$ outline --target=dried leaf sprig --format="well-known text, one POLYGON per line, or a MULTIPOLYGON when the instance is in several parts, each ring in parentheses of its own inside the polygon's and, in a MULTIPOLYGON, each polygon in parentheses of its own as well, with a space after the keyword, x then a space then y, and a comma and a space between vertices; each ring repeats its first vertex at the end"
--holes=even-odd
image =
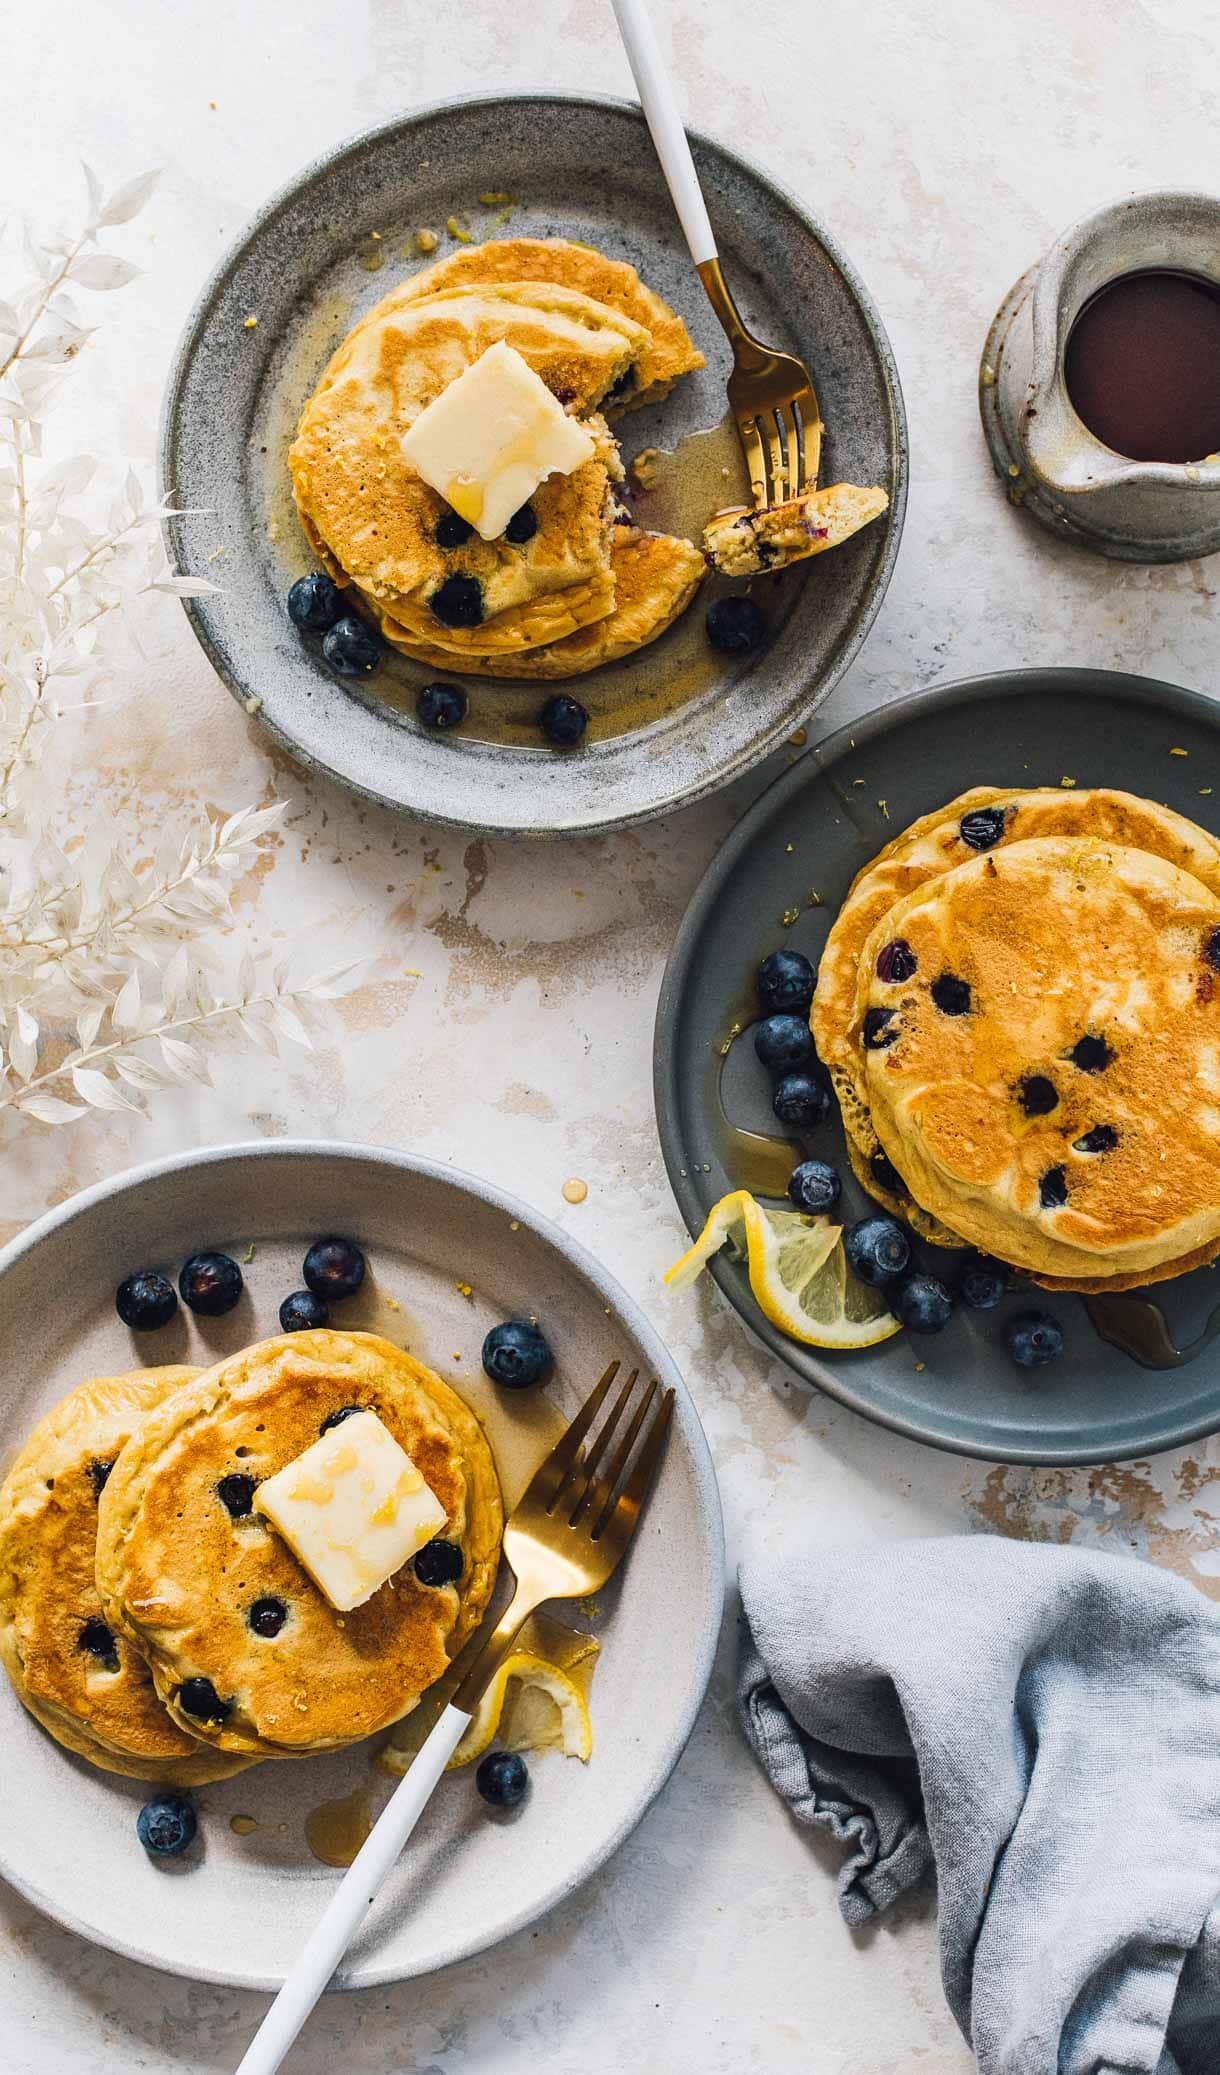
POLYGON ((138 1109, 151 1091, 207 1078, 206 1044, 226 1033, 274 1050, 280 1037, 308 1045, 318 1005, 342 991, 344 970, 294 984, 284 967, 245 953, 230 984, 217 977, 216 925, 228 915, 231 886, 285 812, 281 803, 169 831, 136 869, 100 818, 79 842, 55 828, 62 810, 62 757, 52 786, 42 756, 59 723, 96 705, 113 672, 110 638, 121 624, 138 643, 133 608, 150 593, 195 596, 219 587, 175 572, 166 557, 161 524, 173 508, 147 499, 136 468, 118 469, 119 487, 107 494, 94 456, 44 459, 45 432, 55 397, 89 335, 76 295, 122 288, 140 270, 100 245, 103 232, 131 221, 149 199, 157 176, 146 173, 107 196, 87 167, 88 212, 83 230, 22 238, 26 279, 10 300, 0 299, 0 1114, 59 1124, 94 1110, 138 1109))

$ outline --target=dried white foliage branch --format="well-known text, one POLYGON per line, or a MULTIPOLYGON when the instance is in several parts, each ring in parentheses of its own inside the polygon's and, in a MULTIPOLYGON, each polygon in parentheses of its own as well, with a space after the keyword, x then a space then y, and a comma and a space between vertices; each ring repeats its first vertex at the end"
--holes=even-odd
POLYGON ((153 191, 155 173, 133 180, 107 196, 87 167, 88 215, 78 234, 22 235, 25 282, 0 308, 0 1119, 63 1123, 94 1110, 139 1110, 150 1091, 207 1079, 206 1046, 221 1034, 244 1038, 274 1053, 281 1037, 307 1046, 319 1005, 342 993, 349 966, 294 985, 284 965, 244 954, 229 985, 216 981, 216 924, 228 914, 231 885, 285 811, 279 804, 168 832, 136 870, 101 819, 80 839, 57 826, 62 810, 63 772, 43 761, 48 742, 66 740, 65 718, 88 710, 111 681, 108 641, 121 625, 135 638, 132 611, 148 594, 198 595, 219 587, 172 571, 161 532, 171 507, 147 503, 137 470, 120 466, 118 494, 99 494, 97 458, 88 454, 43 462, 44 436, 52 405, 91 328, 83 321, 75 295, 119 289, 141 271, 100 246, 101 233, 134 219, 153 191))

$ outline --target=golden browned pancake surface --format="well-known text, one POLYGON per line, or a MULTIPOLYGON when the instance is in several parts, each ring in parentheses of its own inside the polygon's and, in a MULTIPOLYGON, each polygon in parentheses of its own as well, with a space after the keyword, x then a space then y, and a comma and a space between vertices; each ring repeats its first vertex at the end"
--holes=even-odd
POLYGON ((882 1145, 920 1205, 971 1242, 1013 1264, 1069 1284, 1098 1277, 1144 1279, 1220 1249, 1220 895, 1170 861, 1122 845, 1060 836, 1003 845, 912 891, 883 916, 862 948, 855 1028, 860 1034, 869 1108, 882 1145), (904 946, 904 976, 887 979, 886 945, 904 946))
POLYGON ((108 1630, 94 1578, 100 1493, 113 1462, 142 1419, 198 1373, 175 1365, 87 1381, 53 1408, 34 1428, 0 1488, 0 1656, 25 1707, 62 1745, 109 1771, 186 1786, 241 1770, 242 1761, 217 1751, 180 1727, 162 1707, 146 1662, 128 1638, 108 1630))
POLYGON ((220 1362, 147 1420, 119 1457, 104 1491, 99 1520, 98 1579, 109 1621, 143 1648, 170 1713, 224 1750, 282 1758, 340 1746, 371 1734, 408 1712, 446 1667, 482 1615, 496 1575, 502 1526, 500 1494, 491 1455, 479 1422, 448 1385, 412 1357, 374 1334, 313 1331, 276 1337, 220 1362), (254 1486, 309 1448, 330 1416, 349 1404, 373 1409, 415 1462, 448 1514, 442 1536, 464 1552, 464 1572, 455 1586, 426 1587, 409 1563, 358 1609, 337 1614, 274 1529, 247 1506, 254 1486), (267 1598, 284 1607, 283 1624, 274 1636, 257 1635, 249 1623, 252 1605, 267 1598), (220 1487, 234 1476, 248 1480, 245 1505, 234 1511, 220 1487), (209 1680, 214 1700, 188 1681, 209 1680))
POLYGON ((687 607, 705 572, 704 556, 689 541, 673 536, 645 533, 619 525, 611 538, 611 568, 615 589, 614 607, 608 615, 559 640, 515 654, 455 658, 450 652, 417 640, 388 614, 381 614, 381 628, 387 640, 413 659, 436 668, 508 678, 562 679, 580 675, 617 660, 657 639, 687 607))
POLYGON ((896 836, 853 880, 819 960, 817 985, 810 1021, 818 1053, 831 1075, 847 1132, 853 1167, 871 1193, 896 1214, 908 1217, 924 1237, 947 1247, 961 1242, 957 1234, 880 1181, 870 1163, 880 1146, 869 1115, 860 1047, 853 1033, 861 954, 871 932, 900 898, 982 852, 962 835, 963 824, 976 841, 993 836, 985 848, 992 853, 1016 841, 1059 835, 1112 841, 1167 859, 1220 893, 1220 844, 1185 818, 1158 803, 1113 789, 1010 789, 978 786, 920 819, 896 836))
POLYGON ((452 286, 514 281, 554 282, 579 291, 645 327, 647 339, 607 400, 620 410, 658 401, 681 375, 705 365, 705 356, 694 347, 683 320, 641 280, 634 267, 567 239, 511 238, 463 247, 414 275, 393 293, 402 301, 433 295, 452 286))

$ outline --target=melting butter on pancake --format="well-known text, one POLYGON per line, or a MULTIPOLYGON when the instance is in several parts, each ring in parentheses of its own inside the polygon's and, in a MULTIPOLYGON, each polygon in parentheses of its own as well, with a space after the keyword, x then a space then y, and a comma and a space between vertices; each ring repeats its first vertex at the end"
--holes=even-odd
MULTIPOLYGON (((647 533, 619 525, 612 538, 611 567, 615 590, 614 608, 605 617, 547 645, 532 647, 519 655, 464 656, 458 665, 464 673, 557 680, 581 675, 619 659, 657 639, 687 607, 705 573, 704 557, 690 542, 676 537, 647 533)), ((430 667, 453 669, 456 661, 451 653, 416 639, 384 612, 380 622, 385 638, 409 657, 430 667)))
POLYGON ((579 291, 642 326, 647 335, 629 366, 621 372, 606 400, 608 407, 624 410, 659 401, 682 375, 705 365, 705 356, 694 347, 684 322, 658 295, 644 284, 633 267, 569 240, 514 238, 464 247, 414 275, 394 291, 390 300, 406 301, 437 294, 452 287, 523 281, 558 284, 579 291))
POLYGON ((151 1415, 122 1451, 104 1490, 99 1516, 97 1574, 108 1621, 146 1652, 161 1697, 175 1719, 224 1751, 287 1758, 342 1746, 376 1732, 408 1712, 444 1671, 482 1616, 496 1576, 502 1528, 501 1499, 491 1452, 477 1419, 453 1390, 425 1366, 377 1335, 322 1330, 280 1336, 223 1360, 151 1415), (374 1411, 419 1469, 447 1513, 442 1537, 462 1549, 463 1571, 455 1586, 425 1587, 408 1564, 358 1608, 337 1614, 278 1534, 252 1509, 233 1514, 220 1494, 221 1480, 237 1475, 257 1483, 290 1463, 318 1438, 323 1421, 353 1404, 374 1411), (254 1633, 248 1615, 258 1599, 283 1607, 283 1623, 272 1636, 254 1633))
POLYGON ((632 321, 560 285, 516 283, 490 290, 454 289, 442 296, 399 304, 384 302, 357 326, 334 356, 301 417, 289 458, 298 507, 341 570, 398 617, 444 646, 481 652, 555 638, 609 609, 605 586, 613 512, 608 483, 618 470, 617 450, 602 420, 590 420, 599 455, 567 475, 550 476, 531 501, 538 524, 527 543, 469 537, 453 549, 440 546, 435 535, 446 503, 412 470, 400 441, 419 413, 491 345, 503 340, 578 414, 586 418, 636 353, 645 335, 632 321), (540 630, 527 635, 512 610, 562 591, 574 593, 551 626, 543 606, 540 630), (439 593, 456 579, 466 587, 469 610, 457 625, 439 593))
POLYGON ((1220 893, 1220 844, 1185 818, 1162 805, 1114 789, 1010 789, 978 786, 921 818, 892 839, 852 883, 819 960, 817 985, 810 1019, 817 1052, 830 1073, 844 1121, 853 1168, 869 1193, 936 1245, 953 1246, 963 1243, 957 1232, 879 1181, 871 1162, 881 1147, 870 1116, 861 1051, 853 1035, 861 954, 870 933, 903 896, 981 852, 962 835, 963 826, 991 852, 1017 841, 1057 835, 1112 841, 1168 860, 1220 893))
POLYGON ((715 567, 726 576, 736 578, 779 569, 838 546, 888 510, 889 498, 883 490, 839 483, 774 506, 718 515, 710 521, 703 535, 704 548, 715 567))
POLYGON ((148 1665, 129 1639, 108 1631, 94 1576, 100 1493, 112 1463, 144 1418, 197 1375, 195 1369, 171 1366, 86 1381, 57 1405, 36 1425, 0 1488, 0 1655, 23 1704, 59 1743, 105 1771, 188 1787, 240 1771, 248 1760, 217 1751, 174 1721, 159 1700, 148 1665))
POLYGON ((877 924, 862 949, 857 1005, 870 1113, 883 1147, 921 1205, 976 1246, 1069 1288, 1094 1279, 1152 1280, 1220 1252, 1220 970, 1220 893, 1162 857, 1114 843, 1061 836, 1011 843, 966 862, 904 896, 877 924), (886 981, 876 964, 885 944, 906 946, 905 977, 886 981))

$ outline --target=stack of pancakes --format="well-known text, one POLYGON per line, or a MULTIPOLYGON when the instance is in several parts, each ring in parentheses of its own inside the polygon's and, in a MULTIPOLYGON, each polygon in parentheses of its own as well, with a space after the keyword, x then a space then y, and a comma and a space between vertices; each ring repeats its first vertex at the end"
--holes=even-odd
POLYGON ((558 678, 581 674, 651 642, 686 608, 705 570, 704 557, 689 541, 636 529, 613 493, 624 472, 608 416, 665 395, 677 378, 704 363, 681 320, 627 265, 565 240, 512 239, 464 248, 400 284, 358 323, 335 353, 303 413, 289 457, 298 512, 313 549, 340 586, 354 585, 393 646, 430 667, 508 677, 558 678), (402 436, 427 405, 498 340, 514 348, 592 435, 597 452, 571 474, 549 476, 529 500, 536 529, 526 538, 486 540, 457 524, 443 499, 411 469, 401 450, 402 436))
POLYGON ((221 1778, 261 1758, 298 1756, 344 1747, 398 1720, 441 1675, 480 1620, 495 1582, 502 1528, 501 1498, 490 1450, 475 1415, 441 1379, 393 1345, 372 1334, 316 1331, 281 1336, 228 1357, 206 1372, 167 1367, 84 1383, 37 1425, 0 1489, 0 1656, 24 1705, 63 1745, 109 1771, 185 1785, 221 1778), (352 1405, 373 1410, 416 1463, 447 1513, 442 1537, 462 1549, 463 1570, 456 1584, 429 1588, 408 1564, 359 1608, 338 1614, 251 1501, 256 1485, 302 1453, 333 1415, 352 1405), (276 1610, 260 1630, 249 1619, 257 1602, 276 1610))
POLYGON ((910 826, 855 878, 821 958, 810 1027, 839 1096, 853 1169, 869 1192, 935 1244, 977 1246, 1048 1287, 1103 1292, 1169 1278, 1220 1256, 1220 842, 1166 807, 1116 791, 977 789, 910 826))

